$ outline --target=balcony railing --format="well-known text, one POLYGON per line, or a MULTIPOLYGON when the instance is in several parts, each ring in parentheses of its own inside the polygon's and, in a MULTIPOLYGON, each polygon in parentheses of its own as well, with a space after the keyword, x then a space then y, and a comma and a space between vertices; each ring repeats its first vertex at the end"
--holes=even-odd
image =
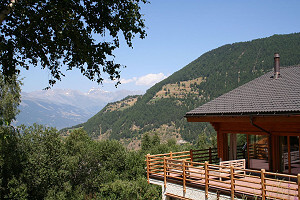
POLYGON ((172 152, 164 154, 152 155, 148 154, 146 157, 147 167, 147 179, 157 179, 163 181, 166 188, 168 182, 182 185, 184 193, 188 187, 198 188, 204 190, 206 197, 208 197, 208 191, 215 191, 219 193, 229 194, 233 200, 236 196, 261 197, 258 199, 296 199, 300 200, 300 173, 298 176, 290 175, 268 172, 263 169, 259 171, 234 167, 232 166, 228 167, 215 164, 209 164, 209 162, 195 162, 196 156, 206 158, 210 161, 216 161, 212 149, 202 155, 199 152, 194 150, 181 152, 172 152))

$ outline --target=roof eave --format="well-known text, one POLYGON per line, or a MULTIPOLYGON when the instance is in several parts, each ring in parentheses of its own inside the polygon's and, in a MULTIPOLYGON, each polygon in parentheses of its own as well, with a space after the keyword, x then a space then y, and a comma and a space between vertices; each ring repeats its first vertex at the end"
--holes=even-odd
POLYGON ((298 111, 280 111, 262 112, 247 112, 225 113, 185 113, 187 114, 183 117, 202 116, 250 116, 257 115, 261 116, 265 115, 267 116, 282 115, 298 115, 300 114, 300 110, 298 111))

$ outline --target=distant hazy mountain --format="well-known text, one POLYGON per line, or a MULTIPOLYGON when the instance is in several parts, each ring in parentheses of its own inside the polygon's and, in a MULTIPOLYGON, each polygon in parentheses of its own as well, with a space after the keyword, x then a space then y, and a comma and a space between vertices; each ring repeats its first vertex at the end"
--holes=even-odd
POLYGON ((28 93, 24 92, 22 94, 22 101, 19 108, 20 112, 15 123, 17 125, 23 124, 27 125, 31 125, 34 123, 42 124, 55 127, 59 129, 84 122, 104 107, 107 103, 119 100, 129 95, 143 94, 143 91, 137 91, 119 90, 115 92, 109 92, 96 88, 92 88, 86 93, 75 90, 63 89, 57 89, 36 91, 28 93))

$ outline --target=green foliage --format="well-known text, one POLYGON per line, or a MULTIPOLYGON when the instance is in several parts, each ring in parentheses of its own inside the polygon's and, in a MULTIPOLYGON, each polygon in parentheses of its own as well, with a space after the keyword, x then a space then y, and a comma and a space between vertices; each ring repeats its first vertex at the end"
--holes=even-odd
POLYGON ((11 124, 12 120, 14 120, 19 111, 17 108, 21 101, 21 97, 20 94, 21 90, 20 87, 21 83, 15 76, 9 77, 4 77, 1 72, 0 75, 0 126, 4 125, 7 126, 11 124))
POLYGON ((52 187, 49 190, 45 198, 45 200, 77 200, 88 199, 89 196, 84 193, 86 192, 83 191, 81 186, 77 186, 72 188, 72 186, 71 184, 67 182, 68 183, 64 183, 63 188, 60 188, 56 186, 52 187))
POLYGON ((20 137, 20 148, 25 158, 22 162, 22 171, 21 176, 24 182, 27 186, 28 195, 30 199, 43 199, 48 192, 50 186, 56 186, 62 188, 65 181, 62 177, 67 177, 68 175, 66 165, 67 165, 66 160, 66 151, 62 142, 56 130, 52 128, 46 128, 42 126, 35 125, 32 127, 26 128, 24 127, 20 130, 22 134, 20 137))
POLYGON ((104 199, 111 200, 109 199, 122 200, 132 199, 143 200, 150 200, 161 199, 161 197, 157 195, 161 192, 161 188, 159 186, 153 187, 147 183, 146 179, 139 179, 135 181, 128 181, 118 180, 114 182, 107 184, 103 185, 103 188, 101 188, 101 192, 97 194, 96 200, 97 199, 104 199))
POLYGON ((152 139, 152 145, 155 146, 159 145, 160 143, 160 139, 157 132, 156 131, 152 139))
POLYGON ((22 180, 17 180, 14 176, 10 181, 9 179, 8 185, 7 185, 9 189, 9 193, 3 198, 7 199, 11 199, 26 200, 28 198, 27 189, 26 185, 23 182, 22 184, 22 180))
POLYGON ((197 139, 195 146, 196 149, 208 149, 210 147, 217 147, 217 138, 216 134, 212 135, 214 134, 206 135, 206 133, 200 133, 197 139))
POLYGON ((17 68, 22 67, 29 70, 29 66, 41 66, 42 70, 46 68, 50 71, 51 77, 48 84, 51 86, 64 75, 61 70, 66 65, 68 70, 75 68, 80 69, 81 73, 89 79, 101 83, 103 79, 100 75, 107 73, 110 79, 119 78, 119 69, 121 65, 114 62, 113 57, 113 51, 119 47, 119 38, 122 34, 129 47, 132 47, 132 40, 136 34, 142 38, 146 37, 144 21, 140 12, 140 3, 147 3, 147 0, 125 0, 97 1, 93 0, 77 1, 73 0, 63 1, 39 0, 21 1, 0 1, 0 67, 4 75, 8 77, 12 76, 19 72, 17 68))
POLYGON ((8 198, 12 198, 17 197, 21 199, 27 197, 26 190, 28 189, 22 185, 22 181, 20 179, 20 174, 22 170, 22 162, 24 159, 24 155, 20 147, 20 138, 18 137, 18 133, 13 127, 7 126, 0 126, 0 199, 8 198))
POLYGON ((152 147, 152 143, 149 133, 145 133, 147 134, 144 134, 142 138, 142 142, 141 146, 142 150, 148 150, 152 147))
MULTIPOLYGON (((184 117, 185 113, 213 99, 273 69, 273 56, 274 52, 279 52, 281 57, 281 66, 287 66, 300 64, 300 33, 285 35, 275 35, 267 38, 259 39, 247 42, 242 42, 226 45, 210 51, 204 54, 183 68, 162 81, 156 84, 148 90, 143 96, 139 98, 135 105, 123 111, 114 111, 106 112, 106 107, 82 125, 87 132, 95 137, 99 134, 99 124, 101 124, 102 133, 109 132, 111 139, 116 139, 136 137, 150 131, 150 132, 164 124, 170 125, 175 124, 176 128, 184 139, 195 144, 197 140, 199 133, 205 133, 208 137, 215 136, 214 128, 209 123, 188 123, 184 117), (153 100, 157 92, 163 89, 166 84, 177 84, 182 87, 181 81, 186 81, 195 79, 201 77, 206 79, 199 84, 193 84, 189 85, 193 91, 198 91, 195 93, 185 93, 184 98, 174 97, 157 99, 153 100), (131 128, 133 124, 141 128, 132 132, 131 128)), ((183 86, 189 86, 184 84, 183 86)))
POLYGON ((9 135, 5 139, 2 137, 1 142, 0 173, 0 191, 1 199, 43 199, 52 200, 57 199, 61 200, 102 199, 161 199, 161 187, 147 183, 145 169, 145 154, 156 154, 188 150, 193 148, 189 145, 178 146, 175 139, 171 139, 166 143, 161 143, 159 135, 155 133, 151 135, 147 134, 143 135, 142 145, 143 149, 136 151, 129 151, 116 140, 97 141, 90 138, 84 130, 80 128, 75 130, 67 136, 61 137, 56 129, 43 127, 44 126, 35 125, 31 127, 26 127, 22 126, 17 129, 10 127, 1 127, 0 131, 1 135, 9 135))
POLYGON ((83 129, 78 129, 65 138, 61 137, 56 129, 43 127, 44 126, 35 125, 31 127, 21 127, 16 130, 10 127, 1 127, 0 133, 10 136, 5 139, 2 136, 1 145, 0 169, 1 174, 0 179, 0 191, 1 199, 62 199, 60 200, 79 199, 160 199, 161 188, 148 184, 145 178, 145 155, 143 151, 128 151, 117 140, 98 141, 92 140, 83 129))
POLYGON ((152 137, 147 133, 145 134, 144 134, 142 138, 142 142, 141 147, 142 145, 141 151, 144 155, 149 153, 150 154, 159 154, 168 152, 172 151, 174 152, 178 152, 188 150, 189 150, 193 147, 190 145, 185 145, 181 146, 176 144, 176 139, 174 138, 169 139, 167 142, 168 143, 161 143, 158 135, 156 132, 152 137))
MULTIPOLYGON (((150 133, 145 133, 142 138, 141 143, 141 151, 145 153, 156 154, 168 152, 172 150, 181 151, 178 149, 183 149, 178 145, 176 143, 176 139, 174 138, 169 139, 166 144, 161 144, 160 138, 156 132, 152 137, 148 134, 150 133)), ((184 147, 183 148, 184 150, 184 147)))
POLYGON ((8 77, 3 76, 0 72, 0 198, 2 199, 6 198, 11 199, 27 199, 27 189, 20 178, 18 178, 21 170, 21 163, 24 158, 22 152, 19 147, 19 138, 17 137, 18 133, 11 125, 12 120, 14 120, 18 112, 17 106, 20 104, 20 87, 21 83, 16 76, 8 77))

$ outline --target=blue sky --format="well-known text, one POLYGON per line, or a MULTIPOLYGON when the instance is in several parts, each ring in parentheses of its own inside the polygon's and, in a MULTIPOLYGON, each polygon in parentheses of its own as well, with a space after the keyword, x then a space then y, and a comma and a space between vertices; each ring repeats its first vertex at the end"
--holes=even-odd
MULTIPOLYGON (((110 91, 122 89, 135 90, 145 90, 151 87, 154 83, 159 81, 177 71, 206 52, 226 44, 244 41, 248 41, 259 38, 267 37, 277 34, 284 34, 300 32, 300 0, 295 0, 225 0, 150 0, 150 4, 143 5, 141 11, 144 15, 146 25, 146 29, 148 36, 142 40, 137 37, 133 42, 133 49, 127 47, 123 40, 121 42, 121 47, 114 52, 116 56, 115 61, 128 67, 121 70, 121 80, 122 84, 115 88, 114 83, 106 79, 102 85, 93 82, 82 76, 79 70, 68 71, 62 81, 57 83, 53 88, 81 90, 80 91, 86 92, 92 87, 110 91)), ((42 89, 48 86, 48 80, 50 77, 48 70, 41 70, 38 68, 32 68, 28 71, 25 70, 20 73, 23 78, 23 91, 28 92, 42 89)))

